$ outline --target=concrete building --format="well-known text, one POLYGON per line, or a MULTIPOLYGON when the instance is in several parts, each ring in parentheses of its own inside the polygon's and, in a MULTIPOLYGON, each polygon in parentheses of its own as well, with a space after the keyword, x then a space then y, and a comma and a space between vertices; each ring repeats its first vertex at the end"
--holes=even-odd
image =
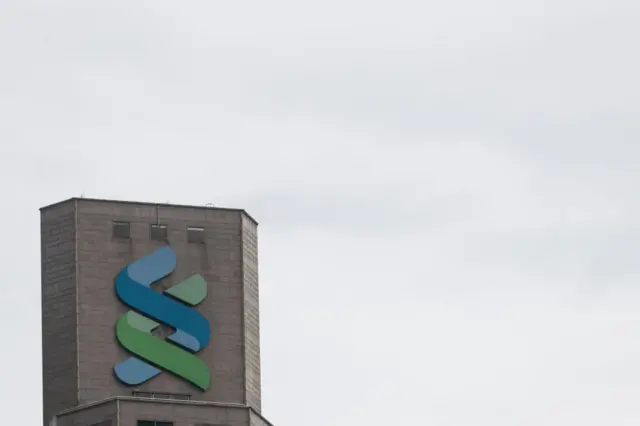
MULTIPOLYGON (((74 198, 41 208, 43 399, 43 424, 62 426, 215 426, 270 425, 261 415, 257 224, 244 210, 74 198), (201 389, 178 375, 159 367, 156 376, 139 384, 126 384, 114 374, 114 367, 137 354, 124 349, 120 335, 116 338, 116 323, 131 309, 116 292, 115 278, 128 265, 168 245, 175 254, 175 270, 152 287, 157 295, 196 273, 206 280, 206 299, 192 308, 210 324, 210 342, 192 356, 204 361, 210 372, 210 384, 201 389)), ((160 326, 151 332, 158 344, 167 345, 165 338, 180 329, 169 327, 159 319, 160 326)), ((143 358, 137 360, 153 370, 154 364, 143 358)))

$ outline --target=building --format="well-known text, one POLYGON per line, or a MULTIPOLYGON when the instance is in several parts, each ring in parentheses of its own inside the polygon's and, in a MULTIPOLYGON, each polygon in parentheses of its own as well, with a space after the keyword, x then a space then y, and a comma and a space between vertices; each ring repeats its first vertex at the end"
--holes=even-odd
POLYGON ((257 223, 244 210, 74 198, 41 208, 43 399, 43 424, 59 426, 264 426, 270 424, 261 415, 257 223))

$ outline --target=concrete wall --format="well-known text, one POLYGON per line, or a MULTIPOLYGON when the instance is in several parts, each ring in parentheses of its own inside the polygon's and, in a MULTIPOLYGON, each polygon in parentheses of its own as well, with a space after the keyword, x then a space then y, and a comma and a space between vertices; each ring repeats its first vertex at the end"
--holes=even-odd
POLYGON ((118 400, 113 399, 91 406, 82 407, 82 409, 71 411, 58 416, 56 426, 118 426, 118 400))
POLYGON ((44 403, 43 412, 43 424, 48 424, 56 413, 77 405, 77 384, 76 295, 75 203, 71 202, 54 206, 41 213, 41 288, 42 320, 43 396, 44 403))
POLYGON ((170 402, 156 402, 149 400, 120 400, 120 420, 118 426, 136 426, 137 420, 153 420, 174 422, 174 426, 249 426, 249 409, 242 407, 227 407, 219 405, 170 402))
POLYGON ((155 400, 129 397, 116 397, 96 403, 88 404, 62 413, 57 416, 55 426, 136 426, 139 420, 173 422, 174 426, 273 426, 258 413, 247 406, 203 402, 183 401, 155 400))
POLYGON ((245 363, 246 367, 245 374, 246 403, 259 413, 261 410, 261 383, 260 360, 260 339, 258 261, 258 250, 257 227, 255 223, 244 216, 242 222, 243 266, 244 300, 244 329, 245 363))
POLYGON ((195 273, 201 273, 209 284, 207 298, 196 308, 210 321, 212 333, 210 344, 197 354, 211 368, 212 378, 210 390, 203 392, 183 380, 165 372, 136 388, 140 391, 190 394, 193 400, 249 405, 260 412, 260 364, 257 224, 241 210, 204 208, 115 202, 85 199, 75 199, 42 209, 43 281, 43 340, 46 423, 56 413, 72 407, 118 396, 131 396, 133 388, 120 383, 113 373, 113 365, 131 356, 116 342, 115 323, 129 309, 119 301, 115 293, 114 279, 119 271, 128 264, 168 243, 177 254, 177 269, 154 288, 164 289, 195 273), (112 221, 124 221, 131 223, 131 239, 121 239, 112 237, 112 221), (150 224, 168 225, 168 235, 166 243, 150 240, 150 224), (203 244, 187 242, 187 225, 205 228, 205 240, 203 244))
POLYGON ((202 392, 183 380, 166 372, 136 387, 142 391, 192 394, 193 399, 218 402, 244 403, 243 303, 241 213, 233 211, 164 207, 158 209, 154 206, 81 201, 78 208, 79 314, 80 403, 93 401, 118 395, 131 395, 131 389, 117 381, 112 371, 114 364, 130 356, 116 342, 114 328, 116 321, 128 309, 115 297, 114 278, 123 266, 165 244, 149 240, 149 226, 157 221, 168 226, 168 242, 177 254, 178 262, 176 270, 160 284, 166 288, 195 273, 201 273, 209 284, 207 299, 196 308, 211 322, 212 336, 211 343, 197 355, 211 367, 213 383, 208 391, 202 392), (131 222, 131 240, 112 238, 112 220, 131 222), (186 226, 197 226, 205 229, 205 244, 188 243, 186 239, 186 226))

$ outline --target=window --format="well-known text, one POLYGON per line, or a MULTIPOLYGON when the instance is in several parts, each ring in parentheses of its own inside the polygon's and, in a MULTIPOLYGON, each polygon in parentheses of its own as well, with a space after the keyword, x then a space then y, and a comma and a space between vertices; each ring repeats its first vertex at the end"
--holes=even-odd
POLYGON ((112 236, 115 238, 129 239, 130 237, 130 223, 126 222, 113 222, 112 227, 112 236))
POLYGON ((162 399, 171 399, 171 395, 166 393, 154 393, 153 398, 162 399))
POLYGON ((156 241, 166 241, 167 239, 167 227, 166 225, 158 224, 152 224, 150 227, 150 239, 156 241))
POLYGON ((191 243, 204 243, 204 228, 198 227, 188 227, 187 230, 187 241, 191 243))
POLYGON ((191 400, 191 395, 187 394, 182 394, 164 393, 133 390, 131 394, 135 397, 143 398, 160 399, 188 400, 191 400))
POLYGON ((159 421, 139 420, 138 419, 137 426, 174 426, 173 422, 159 421))
POLYGON ((191 400, 191 396, 187 394, 172 394, 171 397, 171 399, 182 400, 191 400))

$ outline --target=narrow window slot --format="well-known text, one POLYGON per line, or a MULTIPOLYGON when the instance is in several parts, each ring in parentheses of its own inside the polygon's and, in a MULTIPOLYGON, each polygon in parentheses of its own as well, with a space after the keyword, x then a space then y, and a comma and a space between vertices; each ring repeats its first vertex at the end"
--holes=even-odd
POLYGON ((114 238, 129 239, 130 237, 130 222, 116 222, 115 220, 112 224, 112 235, 114 238))
POLYGON ((156 241, 166 241, 167 239, 167 227, 166 225, 158 224, 152 224, 150 227, 150 239, 156 241))
POLYGON ((193 227, 189 226, 191 227, 187 227, 187 241, 190 243, 204 243, 205 239, 204 232, 204 228, 198 227, 193 227))

